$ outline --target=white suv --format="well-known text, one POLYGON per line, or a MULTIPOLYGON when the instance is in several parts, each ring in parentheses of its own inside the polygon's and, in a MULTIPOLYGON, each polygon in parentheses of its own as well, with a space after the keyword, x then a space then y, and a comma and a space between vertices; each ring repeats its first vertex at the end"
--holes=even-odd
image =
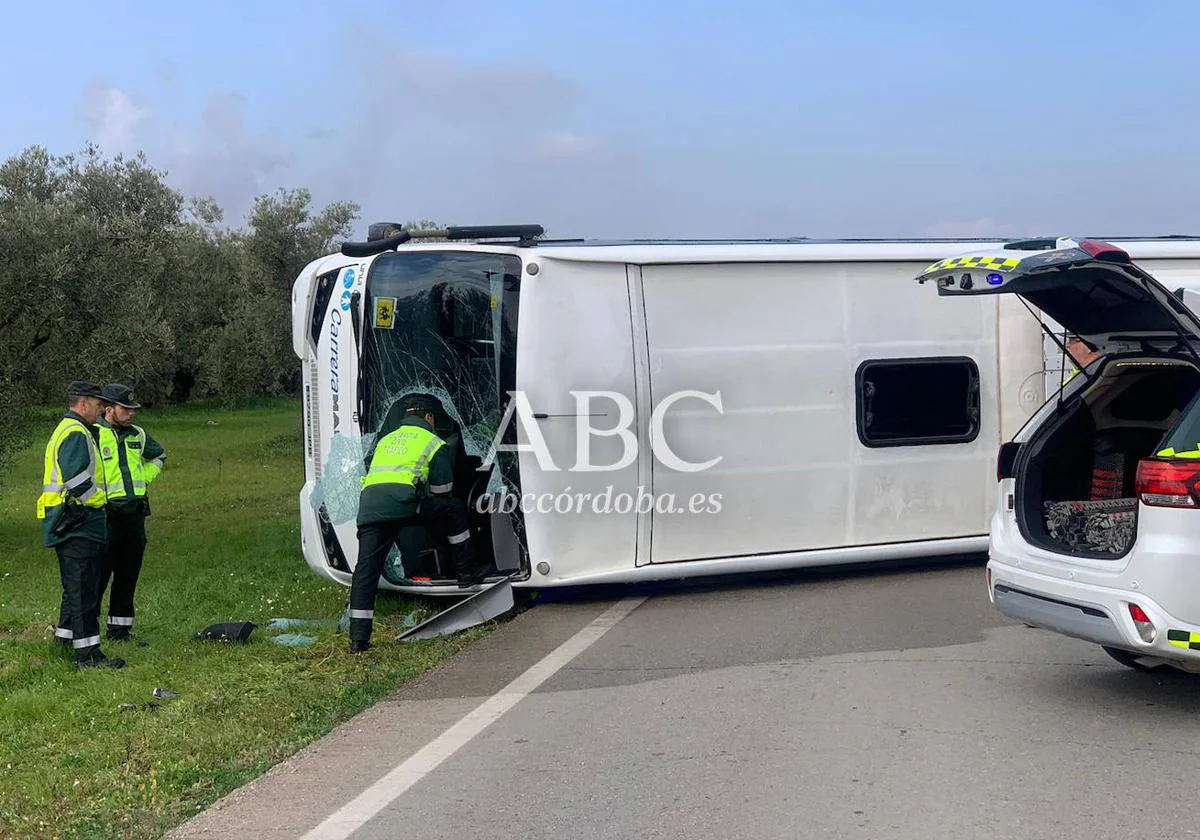
POLYGON ((998 503, 991 527, 987 576, 989 596, 1000 612, 1024 623, 1101 645, 1118 662, 1143 671, 1173 667, 1200 673, 1200 402, 1193 399, 1200 391, 1200 318, 1117 247, 1100 241, 1059 239, 1030 250, 1002 250, 944 260, 929 267, 916 279, 935 283, 940 295, 1015 293, 1063 327, 1097 347, 1103 356, 1073 378, 1000 450, 997 463, 998 503))

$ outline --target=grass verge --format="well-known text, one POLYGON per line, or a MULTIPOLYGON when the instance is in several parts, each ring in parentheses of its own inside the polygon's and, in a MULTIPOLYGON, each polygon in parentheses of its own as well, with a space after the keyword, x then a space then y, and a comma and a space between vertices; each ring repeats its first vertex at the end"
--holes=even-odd
MULTIPOLYGON (((128 660, 123 670, 78 673, 51 639, 61 591, 55 554, 43 546, 33 504, 40 489, 42 450, 58 414, 47 413, 44 426, 0 481, 0 838, 155 838, 476 639, 481 627, 451 638, 377 646, 368 657, 351 657, 335 627, 349 593, 343 588, 312 576, 299 553, 297 494, 303 481, 300 411, 296 402, 282 401, 236 412, 196 407, 147 411, 138 419, 168 450, 167 468, 152 487, 153 515, 147 520, 148 546, 137 595, 137 633, 150 645, 104 642, 105 652, 128 660), (259 625, 246 645, 192 641, 191 634, 211 623, 249 619, 259 625), (281 631, 312 636, 316 641, 305 647, 280 646, 266 623, 273 618, 330 619, 330 625, 281 631), (154 701, 153 690, 162 687, 178 694, 176 699, 154 701)), ((376 614, 376 640, 391 639, 409 615, 421 622, 437 606, 381 592, 376 614)))

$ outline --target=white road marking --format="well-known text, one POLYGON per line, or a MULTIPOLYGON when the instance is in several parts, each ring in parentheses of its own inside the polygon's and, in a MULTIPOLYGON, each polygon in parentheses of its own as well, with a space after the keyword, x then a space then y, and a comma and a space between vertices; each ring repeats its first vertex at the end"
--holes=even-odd
POLYGON ((417 752, 394 768, 355 798, 303 836, 302 840, 343 840, 367 822, 524 698, 590 646, 646 600, 645 595, 621 600, 417 752))

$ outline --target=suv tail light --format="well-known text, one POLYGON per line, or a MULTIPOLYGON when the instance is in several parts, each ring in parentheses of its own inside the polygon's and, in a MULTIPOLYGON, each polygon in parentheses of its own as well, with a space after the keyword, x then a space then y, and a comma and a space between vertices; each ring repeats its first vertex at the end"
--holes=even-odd
POLYGON ((1147 643, 1152 643, 1157 635, 1157 631, 1153 623, 1141 607, 1137 604, 1129 603, 1128 610, 1140 637, 1147 643))
POLYGON ((1176 459, 1146 459, 1139 462, 1136 477, 1136 493, 1140 502, 1148 506, 1180 508, 1200 508, 1200 461, 1176 459))

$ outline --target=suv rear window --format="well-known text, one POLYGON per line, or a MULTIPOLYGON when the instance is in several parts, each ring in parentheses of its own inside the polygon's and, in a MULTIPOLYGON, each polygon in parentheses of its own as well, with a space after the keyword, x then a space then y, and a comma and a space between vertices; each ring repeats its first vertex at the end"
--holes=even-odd
POLYGON ((1168 448, 1172 448, 1177 452, 1193 451, 1200 448, 1200 393, 1198 393, 1183 411, 1178 421, 1158 447, 1159 450, 1168 448))
POLYGON ((859 438, 863 445, 874 448, 883 447, 969 443, 977 437, 980 429, 980 384, 978 367, 972 359, 965 357, 871 359, 862 363, 856 373, 857 425, 859 438))

